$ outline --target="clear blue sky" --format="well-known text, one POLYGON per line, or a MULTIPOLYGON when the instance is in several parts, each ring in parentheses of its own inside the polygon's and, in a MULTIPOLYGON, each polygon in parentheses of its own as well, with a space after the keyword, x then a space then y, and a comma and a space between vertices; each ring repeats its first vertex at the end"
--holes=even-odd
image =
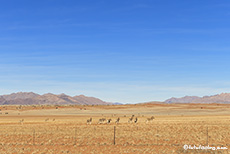
POLYGON ((10 0, 1 2, 0 9, 0 94, 6 94, 21 91, 31 91, 42 94, 49 92, 57 94, 64 93, 71 95, 84 95, 97 97, 107 101, 115 102, 132 103, 158 100, 162 101, 171 97, 179 97, 187 95, 210 95, 230 91, 230 0, 192 0, 188 1, 182 0, 88 0, 81 1, 72 0, 10 0))

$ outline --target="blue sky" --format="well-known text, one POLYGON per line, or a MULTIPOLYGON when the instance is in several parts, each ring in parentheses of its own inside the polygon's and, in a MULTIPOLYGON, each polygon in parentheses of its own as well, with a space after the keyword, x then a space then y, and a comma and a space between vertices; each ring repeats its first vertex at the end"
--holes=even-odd
POLYGON ((42 94, 50 92, 55 94, 64 93, 74 96, 82 94, 97 97, 106 101, 114 102, 133 103, 157 100, 162 101, 171 97, 181 97, 187 95, 195 95, 199 96, 216 94, 230 91, 230 73, 228 69, 230 65, 230 2, 226 0, 219 1, 209 0, 198 1, 166 0, 96 0, 79 1, 73 0, 41 0, 37 1, 25 0, 1 1, 0 11, 0 94, 6 94, 21 91, 31 91, 42 94))

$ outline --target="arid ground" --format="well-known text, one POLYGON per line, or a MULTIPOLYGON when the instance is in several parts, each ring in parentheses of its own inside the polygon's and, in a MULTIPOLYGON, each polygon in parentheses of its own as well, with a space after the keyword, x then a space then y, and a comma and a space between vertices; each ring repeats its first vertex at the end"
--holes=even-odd
POLYGON ((98 106, 8 106, 0 106, 0 154, 9 153, 42 153, 47 154, 52 153, 56 154, 63 153, 80 153, 84 154, 91 153, 148 153, 216 153, 230 153, 230 149, 212 150, 213 149, 205 150, 193 149, 184 150, 183 145, 200 146, 219 147, 230 148, 230 105, 224 104, 157 104, 120 105, 98 106), (111 123, 98 124, 98 120, 102 118, 112 119, 111 123), (154 119, 146 123, 146 119, 154 116, 154 119), (127 121, 134 114, 134 120, 130 122, 127 121), (92 123, 87 125, 87 120, 92 118, 92 123), (114 123, 119 116, 120 120, 119 123, 114 123), (137 117, 137 123, 133 122, 137 117))

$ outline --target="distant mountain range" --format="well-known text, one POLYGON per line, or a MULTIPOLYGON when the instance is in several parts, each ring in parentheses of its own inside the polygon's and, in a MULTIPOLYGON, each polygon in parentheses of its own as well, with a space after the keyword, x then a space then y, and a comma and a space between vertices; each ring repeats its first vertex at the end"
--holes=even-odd
POLYGON ((219 94, 211 96, 197 97, 199 96, 187 96, 179 98, 175 98, 173 97, 165 101, 165 103, 215 103, 230 104, 230 93, 223 93, 219 94))
POLYGON ((17 92, 19 93, 14 93, 7 95, 0 95, 0 105, 109 105, 113 104, 111 103, 106 102, 94 97, 89 97, 82 95, 72 97, 65 94, 56 95, 51 93, 46 93, 48 94, 41 95, 31 92, 17 92))
MULTIPOLYGON (((37 94, 32 92, 17 92, 19 93, 14 93, 7 95, 0 95, 0 105, 122 105, 122 103, 114 102, 116 103, 109 103, 94 97, 88 97, 83 95, 75 96, 72 97, 68 95, 64 94, 54 95, 56 94, 49 93, 42 95, 37 94)), ((187 96, 179 98, 172 97, 172 98, 165 100, 164 104, 165 103, 215 103, 230 104, 230 93, 222 93, 216 95, 200 97, 196 96, 187 96)), ((158 102, 147 102, 150 103, 160 103, 158 102)))
POLYGON ((114 105, 123 105, 123 103, 116 102, 114 103, 112 104, 114 105))

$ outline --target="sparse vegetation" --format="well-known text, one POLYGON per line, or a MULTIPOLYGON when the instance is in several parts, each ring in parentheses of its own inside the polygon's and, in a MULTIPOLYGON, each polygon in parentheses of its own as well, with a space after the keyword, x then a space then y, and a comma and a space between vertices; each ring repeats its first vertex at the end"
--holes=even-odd
MULTIPOLYGON (((84 115, 66 115, 62 116, 48 115, 42 115, 46 110, 51 111, 56 111, 56 106, 43 106, 46 108, 41 110, 41 107, 23 106, 23 114, 18 117, 12 117, 10 116, 16 108, 12 106, 8 106, 8 111, 10 115, 1 115, 0 126, 0 151, 3 153, 54 153, 88 153, 92 152, 97 153, 180 153, 215 153, 209 150, 205 151, 200 150, 192 151, 183 149, 183 144, 198 145, 223 146, 229 147, 230 138, 230 119, 228 115, 218 115, 208 116, 200 115, 194 116, 178 113, 180 114, 172 116, 164 115, 151 115, 152 111, 144 115, 148 110, 141 110, 144 112, 139 114, 141 106, 121 106, 104 106, 102 111, 97 114, 93 113, 99 110, 103 106, 88 107, 89 113, 79 110, 82 106, 60 106, 58 112, 66 111, 68 114, 70 109, 75 108, 76 112, 84 113, 84 115), (28 115, 22 115, 27 112, 32 113, 36 113, 41 112, 41 115, 32 117, 28 115), (129 112, 124 112, 125 107, 129 108, 129 112), (128 120, 133 117, 133 122, 128 123, 128 120), (152 120, 150 123, 146 123, 146 119, 152 120), (113 110, 112 114, 107 112, 113 110), (135 110, 139 111, 136 114, 135 110)), ((230 152, 227 150, 223 150, 216 153, 225 153, 230 152)), ((204 110, 211 107, 208 104, 204 110)), ((198 105, 197 109, 201 108, 198 105)), ((184 111, 180 108, 181 112, 184 111)), ((223 108, 229 108, 225 106, 223 108)))

